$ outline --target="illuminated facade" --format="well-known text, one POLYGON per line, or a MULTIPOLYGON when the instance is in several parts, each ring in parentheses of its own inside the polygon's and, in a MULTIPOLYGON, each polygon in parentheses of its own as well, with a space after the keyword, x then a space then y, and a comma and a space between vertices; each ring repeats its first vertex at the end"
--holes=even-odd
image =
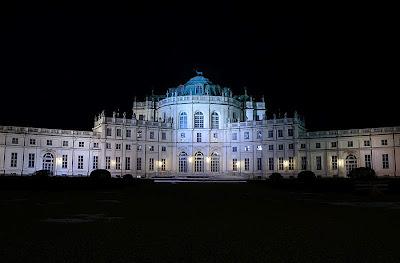
POLYGON ((9 175, 32 174, 35 170, 48 169, 58 176, 88 176, 93 169, 108 169, 114 177, 129 174, 135 176, 148 177, 174 175, 179 176, 202 175, 212 176, 267 177, 274 172, 278 172, 285 176, 296 176, 299 171, 312 170, 319 176, 345 176, 352 168, 364 166, 372 167, 379 176, 399 176, 400 158, 400 127, 378 128, 313 132, 307 132, 303 120, 295 113, 291 116, 267 118, 265 100, 256 101, 245 91, 243 95, 233 95, 231 89, 214 84, 199 73, 183 85, 169 89, 165 95, 153 95, 140 102, 134 101, 131 117, 114 113, 112 117, 107 117, 103 112, 95 118, 93 131, 79 131, 7 126, 0 126, 0 174, 9 175))

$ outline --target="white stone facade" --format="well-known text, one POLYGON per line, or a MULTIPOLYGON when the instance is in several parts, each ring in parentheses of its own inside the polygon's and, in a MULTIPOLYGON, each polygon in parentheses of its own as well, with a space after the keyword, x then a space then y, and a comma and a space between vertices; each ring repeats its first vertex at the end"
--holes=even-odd
POLYGON ((134 176, 149 177, 171 175, 210 175, 242 176, 247 178, 260 177, 267 177, 274 172, 278 172, 287 177, 296 175, 303 170, 312 170, 319 176, 345 176, 353 167, 371 166, 379 176, 399 176, 400 158, 400 127, 377 128, 314 132, 307 132, 303 121, 295 114, 291 117, 266 119, 266 106, 264 100, 256 102, 247 93, 234 97, 231 90, 212 83, 206 78, 200 75, 191 79, 184 85, 169 89, 166 95, 153 95, 142 102, 134 102, 132 117, 120 116, 114 112, 113 117, 106 117, 104 112, 96 117, 93 131, 78 131, 8 126, 0 126, 0 175, 31 175, 35 170, 48 169, 58 176, 88 176, 93 169, 108 169, 114 177, 130 173, 134 176))

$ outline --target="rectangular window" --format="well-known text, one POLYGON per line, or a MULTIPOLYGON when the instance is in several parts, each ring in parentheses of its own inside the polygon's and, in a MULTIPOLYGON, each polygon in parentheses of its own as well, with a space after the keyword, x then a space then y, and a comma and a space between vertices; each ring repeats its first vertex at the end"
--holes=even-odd
POLYGON ((272 171, 274 170, 274 158, 269 158, 268 161, 269 170, 272 171))
POLYGON ((95 170, 96 169, 98 169, 98 156, 93 156, 93 164, 92 168, 95 170))
POLYGON ((337 146, 337 142, 331 142, 331 148, 336 148, 337 146))
POLYGON ((244 162, 245 160, 245 168, 244 166, 245 170, 245 171, 249 171, 249 168, 250 164, 249 166, 250 161, 249 163, 249 158, 245 158, 244 162))
POLYGON ((382 168, 385 169, 389 169, 389 159, 388 154, 382 154, 382 168))
POLYGON ((293 129, 288 129, 288 136, 293 136, 293 129))
POLYGON ((268 147, 270 151, 273 151, 274 149, 274 145, 267 145, 270 147, 268 147))
POLYGON ((316 156, 316 170, 322 170, 322 160, 321 156, 316 156))
POLYGON ((185 133, 181 133, 181 138, 185 138, 185 133))
POLYGON ((294 144, 292 143, 291 142, 288 146, 289 149, 294 149, 294 144))
POLYGON ((116 144, 115 147, 116 150, 121 150, 121 144, 116 144))
POLYGON ((365 147, 369 147, 370 145, 370 140, 364 140, 364 145, 365 147))
POLYGON ((257 131, 257 139, 262 139, 262 131, 257 131))
POLYGON ((142 138, 142 131, 137 131, 137 138, 142 138))
POLYGON ((381 145, 384 146, 388 145, 388 143, 386 139, 382 140, 381 141, 381 145))
POLYGON ((258 151, 262 151, 262 145, 258 145, 257 148, 258 151))
POLYGON ((84 142, 79 142, 78 146, 82 148, 83 146, 84 148, 84 142))
POLYGON ((68 147, 68 141, 63 141, 63 147, 68 147))
POLYGON ((244 132, 244 139, 247 140, 249 139, 249 132, 244 132))
POLYGON ((153 146, 149 146, 149 151, 154 151, 155 147, 152 145, 153 146))
POLYGON ((99 143, 95 142, 93 144, 93 148, 99 148, 99 143))
POLYGON ((268 133, 268 138, 273 138, 273 130, 269 130, 268 133))
POLYGON ((233 171, 238 171, 238 162, 236 158, 235 157, 232 161, 232 162, 233 168, 232 166, 233 171))
POLYGON ((83 169, 83 156, 79 155, 78 158, 78 167, 76 168, 80 169, 83 169))
POLYGON ((136 170, 140 171, 142 168, 142 158, 138 157, 140 158, 137 158, 137 165, 136 170))
POLYGON ((370 168, 372 167, 371 162, 371 155, 364 155, 365 165, 365 167, 370 168))
POLYGON ((29 153, 28 158, 28 168, 33 168, 35 163, 35 154, 33 153, 29 153))
POLYGON ((115 162, 115 169, 117 170, 121 170, 121 157, 116 157, 115 162))
POLYGON ((284 150, 284 145, 283 144, 279 144, 278 146, 278 150, 284 150))
POLYGON ((150 131, 149 137, 151 138, 149 139, 154 139, 154 131, 150 131))
POLYGON ((106 149, 111 149, 111 143, 106 143, 106 149))
POLYGON ((302 156, 301 159, 301 169, 303 170, 307 170, 307 158, 306 156, 302 156))
POLYGON ((294 157, 289 157, 288 160, 288 165, 289 165, 288 169, 290 170, 294 170, 294 157))
POLYGON ((202 140, 202 135, 201 137, 202 134, 201 133, 197 133, 197 142, 201 142, 202 140))
POLYGON ((137 145, 137 151, 141 151, 142 149, 142 145, 137 145))
POLYGON ((18 138, 12 138, 12 144, 18 144, 18 138))
POLYGON ((131 150, 131 144, 126 144, 126 150, 129 150, 127 151, 131 150))
POLYGON ((68 155, 62 155, 62 169, 67 169, 68 155))
POLYGON ((348 147, 353 147, 353 141, 348 141, 348 147))
POLYGON ((316 143, 316 148, 321 148, 321 144, 320 143, 316 143))
POLYGON ((213 138, 217 139, 218 137, 218 133, 213 133, 213 138))
POLYGON ((237 147, 235 146, 232 147, 232 152, 237 152, 237 147))
POLYGON ((166 132, 162 132, 161 136, 162 134, 162 140, 166 140, 166 132))
POLYGON ((161 159, 161 171, 166 171, 166 159, 161 159))
POLYGON ((261 171, 262 169, 262 158, 257 158, 257 170, 261 171))
POLYGON ((283 137, 283 130, 278 130, 278 137, 283 137))
POLYGON ((149 171, 153 171, 154 169, 154 158, 149 158, 149 171))
POLYGON ((116 131, 116 135, 119 137, 121 137, 121 129, 117 129, 116 131))
POLYGON ((125 157, 125 170, 130 170, 131 168, 131 161, 130 157, 125 157))
POLYGON ((51 146, 52 144, 52 140, 47 140, 46 145, 51 146))
POLYGON ((30 145, 36 145, 36 139, 31 138, 30 141, 30 145))
POLYGON ((131 137, 131 131, 132 130, 128 129, 126 131, 126 137, 129 138, 131 137))
POLYGON ((232 140, 237 140, 237 133, 232 133, 232 140))
POLYGON ((106 156, 105 158, 106 164, 106 169, 111 169, 111 157, 110 156, 106 156))
POLYGON ((338 168, 338 160, 337 156, 332 156, 331 159, 331 166, 332 170, 337 170, 338 168))
POLYGON ((166 146, 162 146, 161 149, 162 152, 166 152, 166 146))
POLYGON ((278 170, 284 170, 284 158, 283 157, 279 157, 278 160, 278 170))
POLYGON ((141 114, 139 114, 139 120, 145 120, 145 115, 141 114))
POLYGON ((106 136, 111 136, 112 135, 112 131, 111 128, 107 128, 106 131, 106 136))
POLYGON ((302 143, 300 146, 301 149, 305 149, 306 148, 306 144, 302 143))
POLYGON ((11 161, 10 166, 13 167, 17 167, 17 157, 18 159, 17 153, 11 153, 11 161))
POLYGON ((244 151, 248 152, 249 150, 250 152, 250 146, 245 146, 244 149, 244 151))

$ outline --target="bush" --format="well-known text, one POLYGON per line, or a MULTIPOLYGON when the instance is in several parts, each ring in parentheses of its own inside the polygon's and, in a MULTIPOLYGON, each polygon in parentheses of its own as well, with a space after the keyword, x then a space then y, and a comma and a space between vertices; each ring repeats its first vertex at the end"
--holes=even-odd
POLYGON ((360 167, 352 170, 350 172, 347 176, 352 179, 361 180, 369 180, 377 178, 375 171, 373 169, 364 167, 360 167))
POLYGON ((302 171, 298 174, 297 179, 304 182, 310 182, 315 180, 316 178, 316 176, 314 172, 310 171, 302 171))
POLYGON ((51 176, 52 176, 52 172, 48 170, 37 170, 39 171, 35 171, 32 175, 33 178, 47 178, 51 176))
POLYGON ((90 174, 90 178, 100 180, 104 180, 111 179, 111 174, 108 170, 102 169, 95 169, 97 170, 93 170, 90 174))
POLYGON ((123 174, 123 179, 126 180, 133 180, 133 176, 130 174, 125 174, 124 176, 123 174))
POLYGON ((279 173, 273 172, 275 173, 272 173, 269 177, 269 179, 276 181, 278 181, 282 179, 283 178, 281 174, 279 173))

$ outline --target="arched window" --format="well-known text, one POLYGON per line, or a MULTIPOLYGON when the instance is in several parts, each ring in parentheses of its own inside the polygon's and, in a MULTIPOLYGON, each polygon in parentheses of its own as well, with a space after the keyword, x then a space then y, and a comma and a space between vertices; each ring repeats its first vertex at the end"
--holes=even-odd
POLYGON ((197 152, 195 155, 194 166, 195 164, 195 172, 204 172, 204 156, 201 152, 197 152))
POLYGON ((46 153, 43 157, 42 169, 45 170, 47 170, 53 172, 54 164, 54 156, 50 153, 46 153))
POLYGON ((217 112, 213 112, 211 116, 211 128, 214 129, 219 129, 219 116, 217 112))
POLYGON ((194 115, 194 128, 204 128, 204 117, 202 112, 196 112, 194 115))
POLYGON ((181 152, 179 155, 179 161, 178 166, 180 174, 181 173, 186 173, 188 171, 187 166, 188 168, 187 161, 187 154, 185 152, 181 152))
POLYGON ((347 174, 349 174, 351 170, 352 170, 356 168, 357 168, 357 160, 355 156, 353 155, 349 155, 348 157, 347 155, 346 162, 346 170, 347 174))
POLYGON ((219 157, 218 153, 212 153, 211 158, 211 172, 219 172, 220 170, 220 155, 219 157))
POLYGON ((182 112, 181 114, 180 112, 179 126, 182 130, 183 129, 187 128, 187 114, 186 112, 182 112))

